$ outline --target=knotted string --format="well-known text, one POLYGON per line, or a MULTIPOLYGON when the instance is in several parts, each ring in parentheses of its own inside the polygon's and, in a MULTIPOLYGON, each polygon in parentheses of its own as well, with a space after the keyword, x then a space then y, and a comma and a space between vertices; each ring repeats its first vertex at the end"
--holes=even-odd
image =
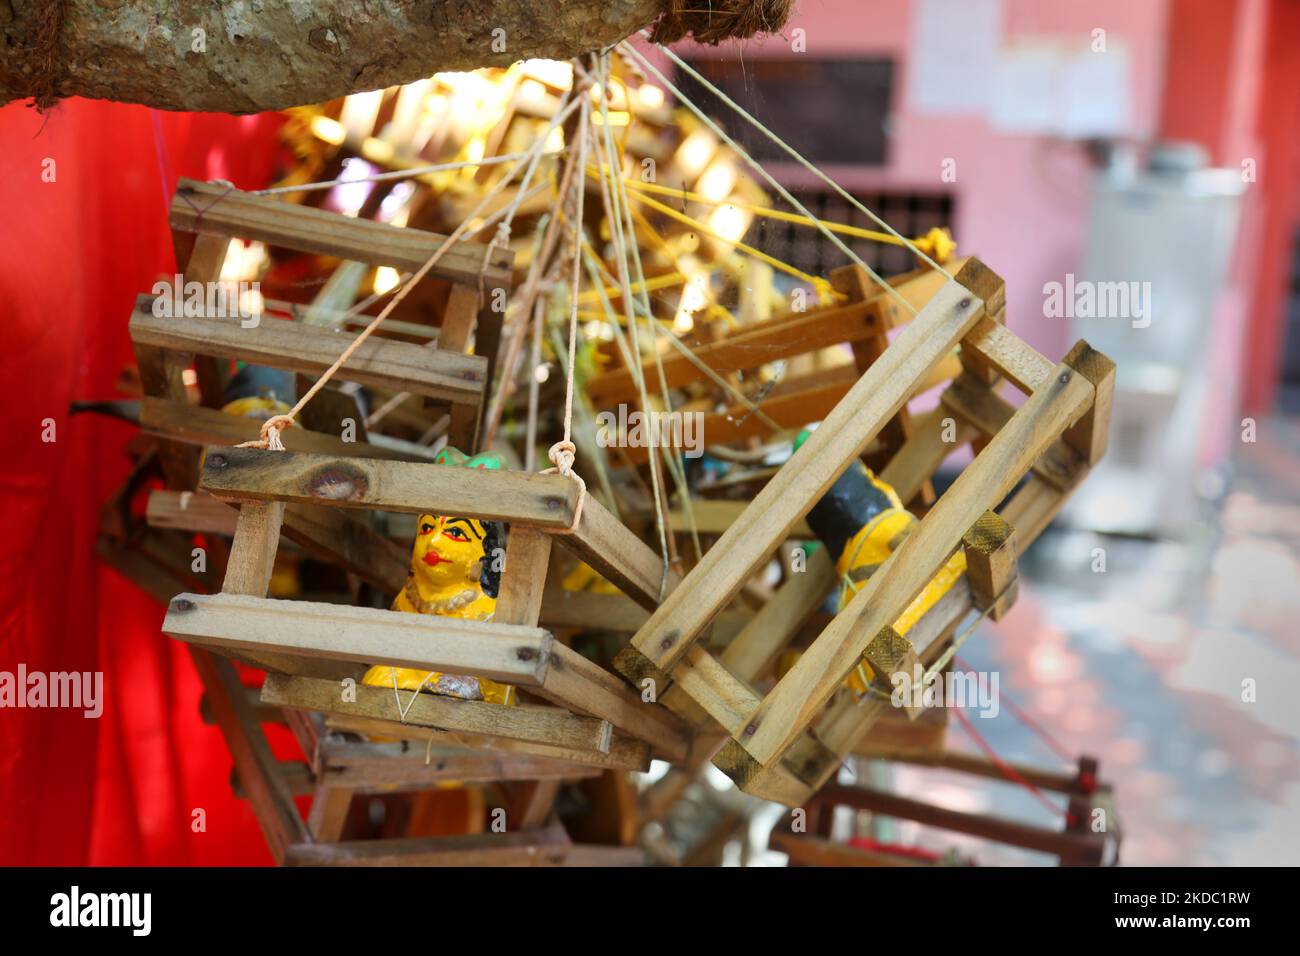
MULTIPOLYGON (((576 481, 580 488, 571 528, 559 533, 572 534, 577 530, 587 492, 585 481, 573 469, 577 449, 571 439, 576 350, 578 298, 582 265, 582 229, 585 188, 584 177, 580 174, 573 177, 574 190, 573 247, 572 280, 568 337, 568 359, 566 371, 566 389, 563 426, 563 439, 553 444, 548 451, 548 457, 553 466, 542 473, 556 473, 576 481)), ((576 166, 579 171, 585 169, 588 143, 588 130, 590 123, 590 99, 585 94, 591 83, 589 78, 583 77, 575 84, 581 104, 581 111, 576 134, 578 156, 576 166)))

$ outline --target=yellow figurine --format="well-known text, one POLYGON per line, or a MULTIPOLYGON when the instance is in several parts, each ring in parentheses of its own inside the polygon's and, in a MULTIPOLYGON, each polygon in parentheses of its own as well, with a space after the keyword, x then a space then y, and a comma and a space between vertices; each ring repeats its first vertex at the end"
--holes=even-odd
MULTIPOLYGON (((433 614, 469 620, 490 621, 495 608, 505 541, 504 527, 498 522, 485 522, 474 518, 426 513, 419 516, 407 583, 391 605, 392 610, 409 613, 433 614)), ((512 705, 516 703, 515 687, 483 678, 374 664, 362 678, 364 684, 512 705)), ((435 462, 460 467, 500 469, 500 460, 494 454, 469 457, 451 447, 440 453, 435 462)))
MULTIPOLYGON (((809 512, 807 522, 822 543, 836 559, 835 569, 838 578, 844 583, 839 592, 837 611, 843 610, 864 581, 871 576, 898 547, 912 528, 916 519, 905 507, 892 487, 858 462, 848 468, 809 512)), ((966 570, 965 553, 959 548, 894 623, 894 629, 904 637, 921 617, 941 599, 966 570)), ((876 676, 865 659, 861 659, 845 682, 858 699, 867 694, 876 676)), ((796 441, 796 450, 807 437, 805 431, 796 441)), ((787 659, 781 664, 788 669, 794 662, 787 659)))
POLYGON ((256 365, 243 365, 231 378, 223 393, 222 412, 262 421, 276 415, 287 414, 294 396, 294 379, 292 375, 282 370, 256 365))

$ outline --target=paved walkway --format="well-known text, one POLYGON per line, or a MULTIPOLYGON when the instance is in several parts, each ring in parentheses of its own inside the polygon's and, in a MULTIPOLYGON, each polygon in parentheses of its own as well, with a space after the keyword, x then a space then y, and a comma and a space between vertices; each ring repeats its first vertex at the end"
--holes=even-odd
MULTIPOLYGON (((1025 583, 1018 605, 1004 621, 984 626, 961 653, 970 669, 999 671, 1000 689, 1040 720, 1069 751, 1091 753, 1101 760, 1102 776, 1114 784, 1124 833, 1121 863, 1155 865, 1300 864, 1300 421, 1263 427, 1258 444, 1242 446, 1228 492, 1219 506, 1206 506, 1206 521, 1179 544, 1052 531, 1034 546, 1023 565, 1025 583), (1092 572, 1093 548, 1106 548, 1106 573, 1092 572), (1255 702, 1243 700, 1244 680, 1255 681, 1255 702)), ((899 768, 894 777, 898 789, 958 808, 1053 825, 1051 814, 1030 794, 1015 785, 981 785, 955 774, 899 768)), ((1062 762, 1004 706, 997 718, 971 720, 1005 759, 1058 768, 1062 762)), ((938 849, 956 847, 982 863, 1053 862, 1044 858, 901 823, 895 837, 938 849)), ((950 747, 975 749, 955 721, 948 730, 950 747)))

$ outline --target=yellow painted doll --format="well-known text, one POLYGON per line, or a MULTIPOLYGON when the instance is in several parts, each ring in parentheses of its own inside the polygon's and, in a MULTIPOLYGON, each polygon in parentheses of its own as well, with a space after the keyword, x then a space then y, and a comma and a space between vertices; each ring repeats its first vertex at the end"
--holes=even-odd
MULTIPOLYGON (((468 517, 427 513, 419 515, 407 582, 391 606, 391 610, 482 621, 491 620, 495 607, 505 543, 505 528, 498 522, 486 522, 468 517)), ((364 684, 512 705, 517 701, 514 687, 483 678, 374 664, 363 677, 364 684)), ((453 466, 492 469, 500 469, 500 460, 494 455, 482 455, 469 458, 455 449, 445 449, 434 462, 453 466)))
MULTIPOLYGON (((807 515, 807 523, 836 560, 835 571, 841 583, 836 611, 842 610, 861 586, 893 553, 912 529, 916 519, 904 506, 894 489, 859 462, 853 462, 807 515)), ((959 548, 894 623, 895 630, 904 637, 920 618, 933 607, 965 572, 965 553, 959 548)), ((846 683, 856 697, 861 698, 877 677, 864 658, 847 678, 846 683)), ((778 667, 778 676, 791 666, 798 655, 785 657, 778 667)), ((796 441, 796 450, 808 436, 805 431, 796 441)))

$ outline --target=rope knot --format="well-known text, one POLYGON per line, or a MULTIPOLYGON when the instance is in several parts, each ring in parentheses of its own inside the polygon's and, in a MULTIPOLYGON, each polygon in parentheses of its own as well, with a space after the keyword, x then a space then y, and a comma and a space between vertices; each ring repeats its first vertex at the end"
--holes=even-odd
POLYGON ((504 248, 508 247, 512 232, 512 227, 508 217, 507 219, 498 224, 496 231, 490 245, 497 247, 504 248))
POLYGON ((285 451, 280 435, 284 429, 293 425, 294 420, 291 414, 279 414, 266 419, 261 426, 259 439, 238 444, 236 447, 247 448, 255 448, 274 451, 285 451))
POLYGON ((566 439, 553 444, 548 451, 548 457, 560 475, 567 477, 571 475, 576 455, 576 447, 573 442, 566 439))

